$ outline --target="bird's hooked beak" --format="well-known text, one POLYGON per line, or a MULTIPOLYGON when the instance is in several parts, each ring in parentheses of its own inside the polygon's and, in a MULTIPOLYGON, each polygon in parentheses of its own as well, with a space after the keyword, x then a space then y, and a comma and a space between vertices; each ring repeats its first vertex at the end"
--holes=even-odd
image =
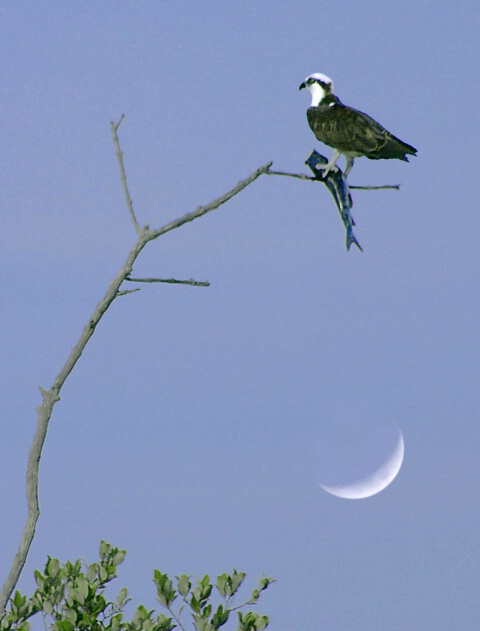
POLYGON ((299 87, 299 90, 305 89, 307 87, 305 82, 302 82, 299 87))

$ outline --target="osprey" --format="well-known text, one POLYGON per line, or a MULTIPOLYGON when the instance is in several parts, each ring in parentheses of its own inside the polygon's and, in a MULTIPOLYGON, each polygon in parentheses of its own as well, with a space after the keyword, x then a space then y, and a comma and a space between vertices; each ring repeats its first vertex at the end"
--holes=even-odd
POLYGON ((312 92, 312 104, 307 110, 307 118, 311 129, 318 140, 334 149, 332 157, 324 168, 324 177, 332 170, 336 170, 335 163, 342 153, 346 160, 345 178, 353 167, 354 158, 364 156, 370 159, 399 159, 408 162, 407 155, 416 155, 417 150, 394 136, 367 114, 344 105, 333 93, 334 85, 332 79, 322 73, 314 73, 306 78, 299 88, 301 90, 305 88, 312 92))

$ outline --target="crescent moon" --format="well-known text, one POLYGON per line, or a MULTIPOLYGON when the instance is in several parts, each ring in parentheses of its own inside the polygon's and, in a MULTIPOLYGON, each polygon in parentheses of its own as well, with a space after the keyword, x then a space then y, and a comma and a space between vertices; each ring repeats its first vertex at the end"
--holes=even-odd
POLYGON ((400 429, 397 442, 394 449, 387 459, 376 471, 364 478, 352 484, 337 486, 332 486, 319 484, 321 488, 331 494, 341 498, 350 499, 360 499, 372 496, 380 492, 390 485, 399 472, 403 462, 404 454, 404 440, 400 429))

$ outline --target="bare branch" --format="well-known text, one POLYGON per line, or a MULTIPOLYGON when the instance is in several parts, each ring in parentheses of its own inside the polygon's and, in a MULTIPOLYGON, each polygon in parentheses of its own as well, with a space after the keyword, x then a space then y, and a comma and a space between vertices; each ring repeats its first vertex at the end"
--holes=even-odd
MULTIPOLYGON (((322 182, 322 178, 317 178, 303 174, 298 174, 286 172, 269 170, 265 173, 268 175, 274 175, 290 177, 304 180, 308 180, 318 182, 322 182)), ((386 189, 395 190, 399 190, 400 185, 393 185, 371 186, 361 186, 349 185, 349 189, 366 190, 382 190, 386 189)))
POLYGON ((306 180, 316 181, 319 179, 303 174, 298 174, 280 171, 275 171, 269 170, 266 175, 272 175, 285 176, 299 179, 306 180))
POLYGON ((111 123, 114 127, 115 133, 117 132, 120 126, 125 118, 125 116, 123 113, 119 120, 119 122, 115 125, 112 121, 111 123))
POLYGON ((134 288, 136 289, 128 290, 122 290, 117 292, 117 297, 123 296, 129 294, 135 293, 141 290, 141 288, 134 288))
POLYGON ((132 282, 151 283, 181 284, 185 285, 206 287, 210 287, 210 282, 206 281, 195 281, 194 279, 184 280, 179 280, 172 278, 167 279, 155 278, 135 278, 129 277, 124 280, 132 282))
POLYGON ((349 189, 364 190, 400 190, 400 185, 390 185, 370 186, 369 186, 348 185, 349 189))
POLYGON ((41 455, 50 420, 55 403, 60 400, 60 391, 66 380, 81 356, 96 327, 111 304, 118 295, 119 288, 126 277, 131 274, 133 263, 151 238, 151 231, 146 228, 141 231, 137 242, 117 275, 111 282, 103 298, 97 306, 82 333, 78 341, 60 372, 57 376, 51 388, 47 391, 41 388, 43 402, 37 409, 38 424, 28 459, 27 470, 27 492, 28 514, 18 551, 15 556, 11 569, 0 594, 0 613, 6 606, 8 600, 17 583, 26 560, 35 533, 36 523, 40 514, 38 498, 38 474, 41 455))
POLYGON ((153 238, 156 239, 164 234, 198 218, 218 208, 247 187, 263 174, 268 174, 270 167, 274 163, 270 162, 257 169, 257 170, 244 180, 239 182, 235 187, 206 206, 200 206, 195 211, 188 213, 158 229, 153 231, 153 238))
MULTIPOLYGON (((134 280, 131 276, 133 265, 147 243, 166 233, 200 217, 218 208, 252 183, 261 175, 267 173, 272 163, 262 166, 228 192, 207 205, 183 216, 156 230, 152 230, 148 227, 141 228, 136 220, 128 190, 121 151, 118 140, 117 132, 123 118, 116 125, 111 123, 112 132, 120 168, 123 185, 132 220, 138 233, 138 239, 115 278, 111 281, 106 293, 98 304, 63 367, 49 390, 40 389, 43 399, 42 404, 37 407, 37 427, 28 458, 26 482, 27 492, 27 517, 18 550, 15 556, 9 573, 0 593, 0 614, 4 611, 8 601, 19 579, 35 534, 36 524, 40 514, 38 495, 39 478, 38 477, 40 461, 50 419, 55 405, 60 399, 61 389, 78 361, 101 319, 116 298, 132 291, 119 289, 125 280, 134 280)), ((208 284, 195 281, 178 281, 174 279, 137 279, 137 282, 162 282, 208 286, 208 284)))
POLYGON ((123 160, 123 152, 121 151, 120 144, 117 132, 124 118, 123 114, 116 126, 113 122, 110 123, 111 127, 112 135, 120 170, 121 179, 126 199, 128 209, 136 231, 139 236, 141 229, 134 213, 133 204, 129 191, 127 181, 123 160))

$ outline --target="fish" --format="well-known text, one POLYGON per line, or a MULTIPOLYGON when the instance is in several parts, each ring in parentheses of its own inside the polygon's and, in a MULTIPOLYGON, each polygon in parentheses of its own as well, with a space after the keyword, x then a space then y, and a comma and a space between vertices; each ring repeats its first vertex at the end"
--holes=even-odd
POLYGON ((328 159, 314 150, 306 159, 305 163, 310 169, 316 178, 324 183, 334 199, 339 213, 346 230, 346 248, 348 252, 353 243, 363 253, 363 249, 357 240, 353 232, 353 226, 355 226, 355 222, 351 214, 351 209, 353 205, 353 200, 351 196, 345 175, 339 167, 334 171, 329 171, 324 179, 322 166, 328 163, 328 159))

